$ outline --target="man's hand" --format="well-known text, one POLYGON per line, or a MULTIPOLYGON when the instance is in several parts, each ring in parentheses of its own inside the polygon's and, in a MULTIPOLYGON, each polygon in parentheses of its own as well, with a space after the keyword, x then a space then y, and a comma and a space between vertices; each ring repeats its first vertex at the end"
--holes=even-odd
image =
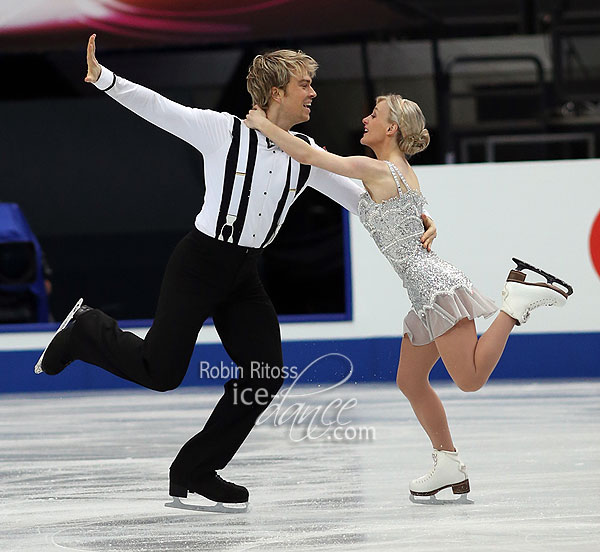
POLYGON ((433 241, 437 235, 437 231, 436 226, 433 220, 429 217, 422 213, 421 217, 426 231, 424 233, 421 238, 422 245, 427 251, 431 251, 431 245, 433 241))
POLYGON ((244 122, 248 128, 260 130, 261 123, 266 119, 266 114, 259 106, 255 105, 248 113, 244 122))
POLYGON ((97 81, 100 76, 101 72, 101 67, 96 59, 95 54, 96 49, 95 42, 96 35, 92 34, 89 39, 87 50, 87 74, 84 80, 88 83, 93 83, 97 81))

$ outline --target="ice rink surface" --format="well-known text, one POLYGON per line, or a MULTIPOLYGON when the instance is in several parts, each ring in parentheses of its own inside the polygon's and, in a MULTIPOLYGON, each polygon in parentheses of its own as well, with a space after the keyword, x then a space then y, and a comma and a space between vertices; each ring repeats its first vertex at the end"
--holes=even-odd
POLYGON ((289 398, 263 423, 256 428, 222 476, 249 487, 252 507, 248 514, 199 513, 166 508, 169 464, 181 445, 200 429, 221 393, 217 388, 189 388, 165 394, 141 391, 13 395, 0 395, 0 551, 165 551, 194 550, 221 551, 387 550, 536 551, 600 550, 600 381, 491 383, 473 395, 444 384, 435 384, 446 406, 454 438, 470 475, 472 505, 413 505, 408 499, 408 481, 431 470, 429 443, 406 401, 393 384, 346 385, 325 392, 323 388, 301 388, 307 396, 289 398), (323 425, 330 419, 322 410, 332 403, 327 415, 337 408, 346 435, 323 425), (313 416, 319 406, 320 423, 313 416))

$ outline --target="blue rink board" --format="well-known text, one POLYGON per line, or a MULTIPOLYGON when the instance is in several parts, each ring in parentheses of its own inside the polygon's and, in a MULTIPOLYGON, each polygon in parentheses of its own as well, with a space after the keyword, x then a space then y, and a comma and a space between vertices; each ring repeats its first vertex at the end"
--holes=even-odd
MULTIPOLYGON (((348 382, 394 382, 401 339, 395 338, 370 338, 345 340, 284 342, 284 360, 287 371, 293 375, 306 369, 298 383, 320 383, 341 381, 349 372, 352 362, 352 373, 348 382)), ((511 336, 503 356, 493 375, 492 379, 600 378, 600 333, 573 333, 569 334, 528 334, 511 336)), ((27 392, 123 388, 137 386, 109 374, 98 368, 78 361, 70 366, 63 374, 53 377, 33 374, 33 367, 41 352, 30 351, 14 352, 1 351, 0 356, 0 392, 27 392)), ((183 386, 222 385, 233 373, 234 367, 221 345, 196 345, 183 386)), ((432 372, 432 379, 450 379, 439 361, 432 372)))

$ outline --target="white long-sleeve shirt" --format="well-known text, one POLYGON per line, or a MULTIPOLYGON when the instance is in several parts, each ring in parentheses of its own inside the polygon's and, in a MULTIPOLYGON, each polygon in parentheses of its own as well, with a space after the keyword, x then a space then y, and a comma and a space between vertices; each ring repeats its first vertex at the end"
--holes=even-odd
MULTIPOLYGON (((271 243, 284 221, 290 207, 307 185, 323 193, 356 215, 359 199, 365 188, 356 181, 315 167, 298 163, 259 132, 246 126, 241 119, 230 114, 183 106, 165 98, 158 93, 114 75, 110 70, 102 67, 101 76, 95 84, 101 91, 111 87, 106 93, 127 108, 153 124, 186 141, 198 150, 204 157, 205 196, 204 203, 194 222, 198 230, 209 236, 246 247, 261 248, 271 243)), ((318 148, 313 139, 304 134, 292 133, 318 148)))

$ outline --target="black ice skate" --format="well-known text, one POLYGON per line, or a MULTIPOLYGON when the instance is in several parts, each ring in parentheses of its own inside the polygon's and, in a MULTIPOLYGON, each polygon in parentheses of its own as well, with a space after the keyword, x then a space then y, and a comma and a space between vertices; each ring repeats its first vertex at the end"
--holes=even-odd
POLYGON ((210 472, 203 476, 194 478, 194 483, 186 485, 177 484, 171 479, 169 493, 173 500, 164 505, 168 507, 197 511, 227 513, 246 513, 249 509, 248 501, 249 497, 248 490, 244 487, 224 480, 214 472, 210 472), (200 495, 217 504, 211 505, 193 504, 182 502, 180 498, 187 498, 188 492, 200 495))
POLYGON ((555 276, 535 267, 529 263, 513 258, 517 266, 509 272, 506 283, 502 292, 503 302, 501 310, 516 320, 517 325, 525 323, 529 318, 531 311, 540 306, 563 306, 568 298, 573 292, 573 288, 568 284, 555 276), (522 270, 529 270, 544 277, 547 282, 526 282, 526 275, 522 270))
POLYGON ((49 375, 55 375, 63 371, 73 360, 69 358, 69 354, 66 348, 69 332, 75 320, 84 313, 93 309, 83 304, 83 299, 79 299, 57 330, 52 339, 38 360, 34 368, 34 373, 39 374, 43 372, 49 375))

